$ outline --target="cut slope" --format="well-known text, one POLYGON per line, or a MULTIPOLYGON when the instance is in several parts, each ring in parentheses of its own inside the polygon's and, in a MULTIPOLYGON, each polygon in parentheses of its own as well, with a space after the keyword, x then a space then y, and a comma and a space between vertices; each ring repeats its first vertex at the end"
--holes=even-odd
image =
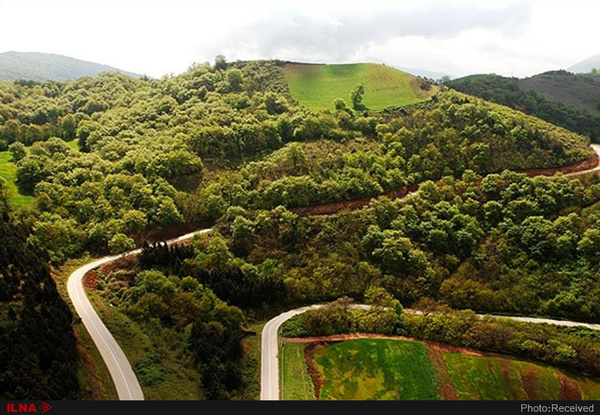
POLYGON ((383 65, 366 63, 360 64, 350 64, 328 65, 288 63, 283 69, 286 80, 289 85, 292 96, 302 104, 311 109, 324 108, 333 108, 334 99, 342 98, 349 104, 351 91, 359 84, 363 84, 365 88, 363 103, 367 109, 378 110, 394 106, 402 106, 416 103, 427 99, 437 92, 437 88, 405 72, 383 65))
POLYGON ((86 76, 95 76, 102 72, 115 72, 127 74, 134 77, 140 77, 140 75, 128 72, 106 65, 90 62, 55 54, 51 54, 32 52, 14 52, 10 52, 0 53, 0 79, 12 81, 13 80, 22 79, 36 81, 43 81, 47 80, 62 81, 80 78, 86 76))

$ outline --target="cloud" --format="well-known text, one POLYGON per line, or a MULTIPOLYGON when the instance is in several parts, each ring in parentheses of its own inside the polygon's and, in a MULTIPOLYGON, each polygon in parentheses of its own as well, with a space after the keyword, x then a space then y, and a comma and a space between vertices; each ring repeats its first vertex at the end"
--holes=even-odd
POLYGON ((452 2, 425 2, 414 5, 375 7, 365 10, 340 7, 341 11, 316 13, 314 8, 309 11, 280 11, 253 22, 231 33, 221 40, 220 49, 212 52, 225 53, 231 58, 249 59, 257 57, 308 60, 324 60, 328 62, 348 61, 373 44, 380 44, 396 38, 409 37, 420 37, 430 39, 446 39, 458 36, 467 31, 477 29, 502 32, 512 36, 518 35, 526 28, 531 18, 532 2, 489 3, 464 1, 452 2))

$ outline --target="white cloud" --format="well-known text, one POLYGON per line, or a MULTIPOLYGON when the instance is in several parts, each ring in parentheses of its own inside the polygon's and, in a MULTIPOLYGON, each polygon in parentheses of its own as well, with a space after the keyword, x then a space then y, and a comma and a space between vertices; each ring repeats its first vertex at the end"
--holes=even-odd
POLYGON ((393 64, 461 75, 478 72, 492 72, 522 76, 570 65, 600 51, 597 42, 599 28, 595 21, 600 13, 600 5, 592 1, 483 1, 467 0, 447 1, 337 0, 193 1, 96 0, 30 1, 0 0, 0 52, 10 50, 52 52, 107 64, 133 71, 158 76, 170 72, 180 72, 196 61, 212 60, 216 54, 223 53, 230 59, 280 58, 294 60, 335 62, 374 59, 393 64))

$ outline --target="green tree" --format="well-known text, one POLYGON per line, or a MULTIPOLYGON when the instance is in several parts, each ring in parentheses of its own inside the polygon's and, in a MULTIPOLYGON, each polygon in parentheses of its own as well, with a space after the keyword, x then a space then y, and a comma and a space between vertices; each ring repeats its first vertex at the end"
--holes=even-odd
POLYGON ((358 110, 363 108, 362 102, 363 96, 365 92, 365 88, 363 84, 358 84, 352 91, 350 95, 350 99, 352 103, 353 108, 358 110))
POLYGON ((122 254, 131 250, 135 248, 135 242, 130 238, 126 235, 121 233, 117 233, 119 234, 114 235, 108 243, 109 250, 114 254, 122 254))
POLYGON ((14 162, 17 162, 24 158, 27 155, 26 148, 21 142, 14 142, 8 146, 8 150, 11 155, 14 162))

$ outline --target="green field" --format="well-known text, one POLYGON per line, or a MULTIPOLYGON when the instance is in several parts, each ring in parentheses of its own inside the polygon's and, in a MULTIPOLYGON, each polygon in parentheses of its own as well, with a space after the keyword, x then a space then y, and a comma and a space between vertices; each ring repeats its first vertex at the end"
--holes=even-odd
MULTIPOLYGON (((425 400, 442 399, 477 400, 596 400, 600 398, 600 382, 596 380, 567 374, 556 368, 511 358, 492 355, 473 355, 436 349, 417 341, 402 341, 382 339, 363 339, 341 342, 315 350, 313 354, 322 384, 319 398, 323 400, 378 400, 395 399, 408 400, 421 399, 425 400), (433 358, 434 354, 442 358, 433 358)), ((310 382, 304 351, 305 344, 287 344, 283 348, 282 399, 315 400, 314 385, 306 386, 310 382)))
POLYGON ((365 88, 363 103, 367 109, 380 110, 388 107, 409 105, 428 99, 438 90, 434 85, 428 92, 420 88, 418 79, 409 74, 385 65, 364 63, 357 64, 324 65, 302 64, 291 64, 284 65, 283 71, 293 97, 305 106, 312 109, 323 108, 333 108, 334 99, 343 98, 350 107, 350 93, 359 84, 363 84, 365 88))
POLYGON ((315 393, 313 384, 308 372, 307 366, 305 362, 304 349, 306 345, 301 343, 283 343, 281 354, 282 377, 281 400, 313 400, 315 393))
POLYGON ((434 370, 428 358, 424 344, 420 342, 403 342, 392 340, 361 339, 339 343, 315 351, 314 356, 320 373, 325 381, 320 394, 320 400, 364 400, 368 399, 383 400, 430 400, 439 399, 436 387, 437 383, 434 370))
POLYGON ((539 365, 528 362, 496 356, 472 356, 456 353, 444 353, 444 359, 449 374, 459 399, 464 400, 547 400, 570 399, 598 399, 600 395, 600 383, 589 379, 571 377, 552 367, 539 365))
POLYGON ((29 204, 33 201, 33 197, 21 194, 16 185, 16 178, 17 166, 13 163, 11 155, 8 151, 0 152, 0 177, 4 178, 8 183, 8 188, 10 201, 13 206, 24 206, 29 204))

